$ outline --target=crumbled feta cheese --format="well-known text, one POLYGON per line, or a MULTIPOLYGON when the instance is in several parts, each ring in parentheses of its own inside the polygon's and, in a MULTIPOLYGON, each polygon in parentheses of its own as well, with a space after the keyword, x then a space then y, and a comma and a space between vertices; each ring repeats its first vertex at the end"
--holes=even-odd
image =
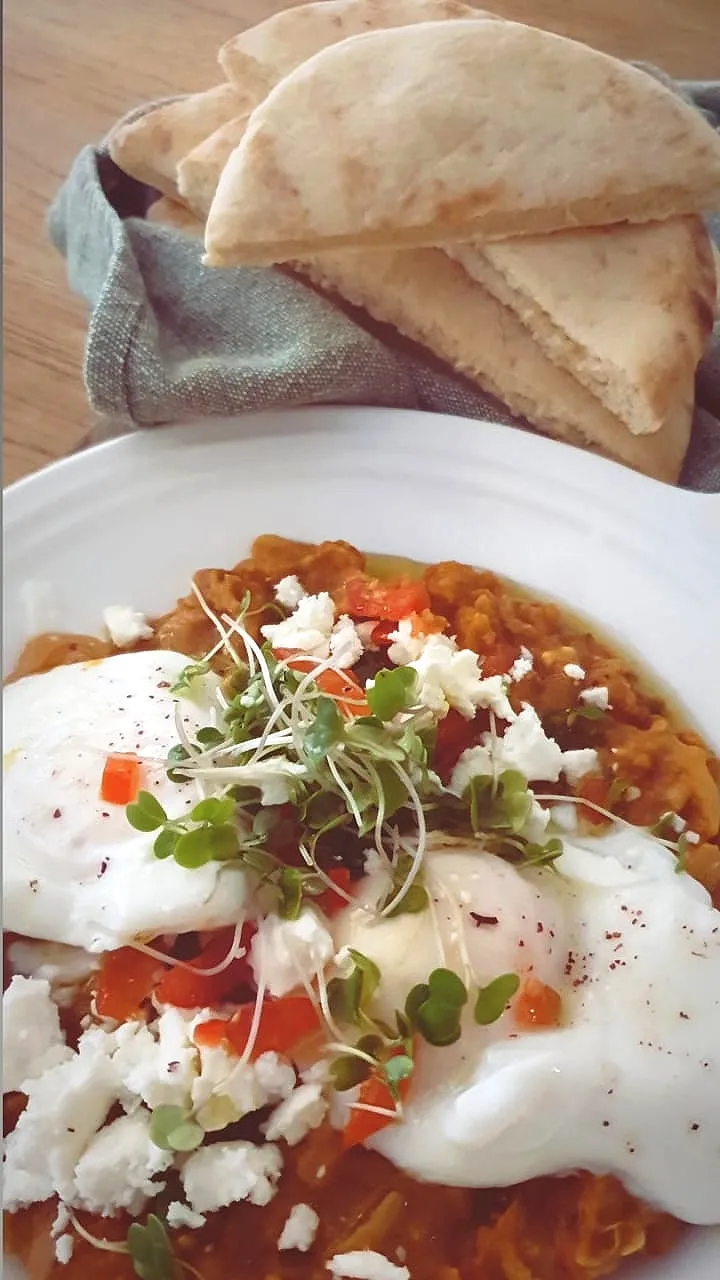
POLYGON ((610 709, 608 689, 604 686, 596 686, 581 691, 580 696, 581 701, 589 706, 595 707, 603 711, 610 709))
POLYGON ((190 1100, 192 1087, 199 1070, 199 1053, 191 1038, 191 1024, 178 1009, 168 1008, 163 1012, 151 1031, 146 1026, 128 1024, 128 1029, 135 1034, 121 1033, 119 1046, 113 1060, 131 1102, 139 1098, 151 1109, 163 1105, 187 1106, 190 1100))
POLYGON ((236 1056, 228 1054, 221 1046, 200 1049, 201 1073, 192 1086, 192 1103, 199 1123, 208 1131, 217 1131, 238 1120, 243 1116, 284 1098, 292 1092, 296 1082, 295 1071, 289 1063, 282 1062, 275 1052, 262 1054, 255 1063, 241 1063, 236 1056))
POLYGON ((274 914, 260 920, 250 948, 250 963, 257 982, 264 981, 270 994, 275 997, 281 997, 299 985, 304 975, 309 977, 327 964, 334 952, 332 936, 312 909, 305 907, 295 921, 282 919, 274 914))
POLYGON ((684 819, 678 814, 674 812, 670 812, 667 816, 668 825, 669 825, 675 834, 681 834, 687 825, 684 819))
POLYGON ((265 625, 261 629, 263 636, 269 640, 274 649, 292 650, 307 653, 321 661, 328 658, 330 653, 330 638, 335 620, 335 613, 333 601, 328 593, 324 592, 317 595, 305 595, 298 602, 293 614, 288 618, 276 624, 265 625))
POLYGON ((55 1243, 55 1255, 57 1262, 63 1265, 67 1265, 70 1261, 72 1257, 74 1249, 74 1237, 70 1234, 64 1234, 57 1239, 55 1243))
POLYGON ((449 782, 449 790, 459 797, 463 796, 473 777, 493 777, 493 755, 489 745, 476 745, 462 752, 452 773, 449 782))
POLYGON ((577 817, 576 806, 571 803, 558 803, 553 806, 551 810, 551 815, 554 826, 558 829, 569 834, 577 831, 577 817))
POLYGON ((284 608, 291 610, 295 610, 300 602, 307 594, 296 575, 287 575, 276 584, 274 592, 276 601, 284 608))
POLYGON ((538 780, 555 781, 559 778, 563 753, 557 742, 545 734, 542 724, 534 708, 526 702, 517 718, 507 728, 503 737, 496 740, 493 754, 497 767, 501 770, 509 769, 518 770, 530 781, 538 780))
POLYGON ((73 1052, 65 1043, 65 1038, 60 1026, 57 1007, 50 996, 50 986, 47 980, 15 976, 2 997, 3 1077, 3 1092, 21 1090, 25 1081, 37 1079, 48 1069, 73 1057, 73 1052))
POLYGON ((427 638, 419 657, 407 664, 417 672, 418 685, 417 702, 440 716, 445 716, 451 707, 470 720, 478 707, 491 708, 500 718, 512 720, 515 714, 507 698, 505 683, 500 675, 483 679, 478 666, 478 655, 467 649, 459 650, 453 640, 443 635, 433 635, 427 638))
POLYGON ((169 1169, 174 1161, 174 1152, 159 1149, 150 1140, 150 1113, 143 1109, 121 1117, 95 1134, 78 1161, 75 1173, 73 1204, 86 1210, 106 1216, 124 1208, 132 1215, 138 1215, 146 1202, 164 1188, 166 1182, 153 1180, 154 1176, 169 1169))
POLYGON ((685 831, 685 839, 687 843, 692 845, 696 845, 700 843, 700 835, 696 832, 691 830, 685 831))
POLYGON ((562 753, 562 770, 568 781, 572 786, 588 773, 599 768, 599 760, 597 751, 591 748, 582 748, 584 749, 568 750, 562 753))
POLYGON ((11 1212, 22 1206, 47 1199, 56 1194, 68 1203, 73 1201, 75 1171, 79 1158, 98 1129, 118 1096, 120 1086, 108 1049, 111 1038, 86 1033, 80 1038, 79 1049, 69 1060, 52 1067, 35 1080, 26 1081, 27 1104, 7 1142, 4 1178, 4 1207, 11 1212))
POLYGON ((585 670, 579 665, 575 663, 566 663, 563 668, 563 673, 571 679, 577 681, 583 680, 586 674, 585 670))
POLYGON ((531 842, 540 843, 544 840, 550 820, 550 811, 536 801, 532 800, 529 814, 519 834, 531 842))
POLYGON ((326 1264, 326 1268, 338 1280, 410 1280, 410 1272, 407 1267, 397 1265, 389 1260, 385 1255, 366 1249, 334 1255, 326 1264))
POLYGON ((240 784, 259 788, 261 804, 265 806, 278 806, 292 801, 294 779, 305 777, 308 770, 301 763, 289 760, 285 755, 278 755, 250 764, 232 766, 231 780, 240 784))
POLYGON ((112 642, 118 648, 128 648, 140 640, 150 638, 153 634, 153 629, 148 624, 145 614, 126 605, 113 605, 106 608, 103 613, 103 621, 112 642))
POLYGON ((388 658, 394 665, 405 665, 418 660, 430 637, 422 633, 415 631, 413 619, 406 618, 400 620, 395 631, 389 633, 388 638, 391 642, 388 648, 388 658))
POLYGON ((166 1220, 169 1227, 173 1229, 199 1229, 205 1225, 206 1217, 202 1214, 194 1212, 190 1207, 178 1201, 172 1201, 167 1208, 166 1220))
POLYGON ((518 682, 524 678, 533 668, 534 663, 532 653, 525 646, 521 646, 520 655, 513 663, 509 672, 509 678, 514 682, 518 682))
POLYGON ((278 1147, 270 1144, 256 1146, 249 1142, 240 1140, 226 1143, 218 1143, 201 1148, 189 1156, 181 1172, 181 1179, 190 1208, 199 1213, 209 1213, 241 1200, 247 1200, 256 1205, 265 1205, 273 1198, 282 1169, 282 1157, 278 1147))
POLYGON ((319 1224, 318 1214, 308 1205, 303 1203, 298 1203, 291 1210, 278 1240, 278 1251, 296 1249, 302 1252, 307 1252, 313 1244, 319 1224))
POLYGON ((55 1218, 51 1226, 51 1238, 54 1239, 61 1235, 70 1224, 71 1220, 71 1215, 67 1206, 61 1201, 59 1201, 55 1218))
POLYGON ((362 655, 364 648, 362 640, 352 619, 347 615, 342 615, 336 623, 331 634, 329 644, 330 654, 335 660, 335 664, 340 668, 348 668, 353 666, 362 655))
POLYGON ((273 1111, 264 1128, 265 1135, 270 1142, 284 1137, 289 1146, 293 1146, 303 1139, 310 1130, 317 1127, 322 1121, 326 1113, 328 1104, 322 1093, 322 1084, 316 1083, 303 1083, 273 1111))

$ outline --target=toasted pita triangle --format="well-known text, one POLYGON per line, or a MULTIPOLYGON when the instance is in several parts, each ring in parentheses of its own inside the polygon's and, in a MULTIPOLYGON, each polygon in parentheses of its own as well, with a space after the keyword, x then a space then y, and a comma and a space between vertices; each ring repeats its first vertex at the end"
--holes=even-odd
POLYGON ((520 320, 440 250, 423 249, 406 251, 347 251, 322 256, 299 269, 324 290, 335 291, 379 321, 391 324, 406 337, 422 345, 551 436, 592 449, 655 478, 669 482, 677 481, 690 437, 692 407, 687 402, 676 406, 670 419, 653 435, 635 436, 565 370, 547 358, 520 320))
POLYGON ((710 241, 701 219, 688 217, 639 227, 619 226, 482 244, 468 243, 449 250, 470 274, 501 302, 513 309, 550 359, 570 372, 635 434, 658 431, 678 408, 692 403, 695 371, 712 328, 715 305, 715 274, 710 241))
POLYGON ((645 222, 720 206, 720 138, 698 112, 646 73, 575 42, 517 23, 458 20, 373 32, 322 50, 283 79, 254 111, 245 136, 223 170, 208 221, 206 243, 208 264, 285 261, 337 248, 399 247, 478 238, 501 238, 626 221, 645 222))

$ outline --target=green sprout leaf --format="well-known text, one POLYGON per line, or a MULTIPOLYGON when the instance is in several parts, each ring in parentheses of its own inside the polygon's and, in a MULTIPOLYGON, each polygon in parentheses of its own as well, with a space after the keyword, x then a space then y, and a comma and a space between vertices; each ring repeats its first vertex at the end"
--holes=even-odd
POLYGON ((184 762, 190 758, 186 749, 181 744, 177 744, 170 749, 167 758, 167 776, 169 780, 175 783, 181 783, 189 780, 189 776, 176 768, 175 766, 184 762))
POLYGON ((379 761, 374 765, 384 803, 384 817, 386 821, 392 817, 407 804, 408 798, 407 787, 391 764, 384 761, 379 761))
POLYGON ((520 984, 519 975, 512 973, 507 973, 497 977, 485 987, 481 988, 478 992, 474 1009, 474 1019, 480 1025, 490 1025, 499 1019, 502 1015, 508 1002, 517 991, 520 984))
POLYGON ((426 983, 416 985, 408 994, 405 1005, 405 1014, 408 1021, 431 1045, 446 1046, 456 1042, 462 1032, 460 1026, 462 1009, 468 998, 466 989, 460 978, 451 970, 440 968, 431 973, 426 983))
POLYGON ((591 704, 583 704, 570 710, 567 716, 567 723, 568 727, 572 727, 576 720, 581 719, 592 721, 602 719, 606 713, 602 708, 591 704))
POLYGON ((163 828, 155 840, 153 846, 153 852, 155 857, 161 860, 173 856, 179 839, 182 833, 182 829, 170 825, 163 828))
POLYGON ((428 985, 430 997, 434 1000, 438 1000, 452 1007, 460 1009, 466 1004, 468 997, 467 991, 462 981, 457 974, 447 968, 437 968, 429 974, 428 985))
POLYGON ((355 949, 349 948, 349 954, 354 963, 356 970, 361 974, 361 988, 360 999, 361 1007, 366 1007, 369 1003, 379 986, 381 975, 379 968, 371 959, 355 949))
POLYGON ((288 920, 296 920, 300 914, 303 899, 304 879, 303 873, 299 869, 291 867, 283 867, 278 876, 277 883, 280 895, 280 899, 278 912, 281 917, 288 920))
POLYGON ((215 727, 211 726, 207 726, 198 731, 196 737, 197 743, 204 748, 222 745, 226 740, 225 734, 215 727))
POLYGON ((318 699, 315 720, 305 733, 302 746, 303 754, 310 765, 316 767, 322 763, 329 752, 342 739, 344 731, 343 720, 334 701, 327 697, 321 695, 318 699))
POLYGON ((400 667, 380 670, 376 675, 373 683, 366 694, 368 704, 373 715, 383 722, 389 722, 396 715, 412 706, 414 701, 417 685, 417 674, 411 667, 400 667))
POLYGON ((179 838, 175 847, 174 856, 177 863, 187 869, 196 869, 214 858, 210 834, 212 827, 200 827, 182 834, 179 838))
POLYGON ((362 953, 353 949, 349 949, 349 955, 353 962, 352 972, 345 978, 335 977, 328 984, 328 1000, 331 1013, 338 1022, 355 1025, 359 1022, 361 1013, 365 1011, 380 982, 380 971, 373 961, 362 953))
POLYGON ((142 1280, 176 1280, 177 1268, 169 1238, 163 1223, 156 1215, 149 1215, 145 1224, 135 1222, 130 1225, 126 1239, 126 1247, 136 1275, 142 1280))
MULTIPOLYGON (((417 914, 425 910, 428 904, 428 895, 418 875, 408 891, 397 905, 390 913, 388 918, 394 918, 403 914, 417 914)), ((389 905, 405 883, 410 873, 412 865, 412 858, 410 854, 403 853, 398 858, 392 869, 392 885, 378 905, 378 909, 382 911, 389 905)))
POLYGON ((674 869, 676 874, 680 874, 686 870, 687 854, 689 843, 687 835, 683 833, 679 837, 676 843, 676 861, 674 869))
POLYGON ((551 865, 563 852, 563 843, 558 837, 553 837, 543 844, 529 842, 524 845, 521 865, 526 867, 551 865))
POLYGON ((142 832, 149 832, 159 829, 167 820, 167 815, 163 807, 149 791, 140 790, 135 801, 126 806, 126 812, 127 820, 133 828, 142 832))
POLYGON ((342 1092, 353 1088, 368 1078, 371 1072, 370 1064, 353 1054, 343 1054, 331 1062, 329 1070, 333 1086, 337 1091, 342 1092))
POLYGON ((488 776, 478 775, 471 778, 463 799, 468 804, 471 826, 475 834, 490 830, 501 830, 516 834, 522 830, 529 816, 532 805, 532 797, 524 775, 515 770, 505 770, 496 780, 488 776))
POLYGON ((390 1057, 383 1065, 383 1074, 390 1093, 396 1102, 399 1096, 399 1084, 410 1077, 414 1068, 413 1060, 409 1055, 402 1053, 390 1057))
POLYGON ((219 797, 209 797, 195 805, 190 814, 191 820, 199 822, 206 822, 214 826, 220 826, 226 824, 234 815, 237 808, 236 802, 229 794, 219 797))
POLYGON ((150 1138, 154 1145, 164 1150, 168 1150, 185 1152, 194 1150, 202 1144, 205 1135, 201 1126, 191 1119, 188 1113, 178 1106, 164 1105, 153 1109, 150 1125, 150 1138))
POLYGON ((194 682, 208 674, 210 670, 208 662, 204 661, 201 661, 189 664, 179 673, 178 678, 171 687, 171 693, 176 694, 182 694, 190 691, 194 682))

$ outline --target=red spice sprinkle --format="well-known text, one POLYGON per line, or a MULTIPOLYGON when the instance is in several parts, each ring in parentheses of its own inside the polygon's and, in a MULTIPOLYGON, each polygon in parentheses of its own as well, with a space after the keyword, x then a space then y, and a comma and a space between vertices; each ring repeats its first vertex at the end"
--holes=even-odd
POLYGON ((487 925, 496 925, 500 922, 497 916, 484 915, 472 910, 469 913, 471 918, 476 926, 487 925))
POLYGON ((606 940, 610 940, 617 939, 622 937, 622 932, 618 931, 611 932, 606 930, 605 935, 606 940))
POLYGON ((52 815, 54 819, 57 819, 61 817, 62 813, 61 809, 57 808, 53 811, 52 815))
POLYGON ((539 934, 543 932, 544 932, 544 926, 542 922, 538 921, 537 924, 536 928, 536 932, 539 934))
POLYGON ((700 1127, 699 1123, 696 1122, 691 1124, 690 1129, 694 1132, 698 1131, 700 1127))
POLYGON ((680 1011, 679 1016, 680 1018, 685 1020, 689 1020, 689 1016, 686 1012, 682 1011, 680 1011))

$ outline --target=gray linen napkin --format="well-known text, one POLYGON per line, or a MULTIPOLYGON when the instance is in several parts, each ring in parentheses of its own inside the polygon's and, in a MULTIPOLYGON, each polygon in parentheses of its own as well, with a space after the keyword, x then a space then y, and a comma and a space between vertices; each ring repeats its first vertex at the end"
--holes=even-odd
MULTIPOLYGON (((49 230, 53 244, 66 258, 70 285, 84 297, 90 309, 83 374, 90 404, 104 419, 86 443, 139 428, 258 409, 319 403, 414 408, 532 428, 470 382, 452 374, 421 349, 402 341, 387 327, 372 325, 353 308, 337 306, 283 271, 259 268, 207 269, 201 265, 201 246, 195 238, 143 218, 158 193, 121 173, 103 145, 82 149, 49 212, 49 230)), ((720 325, 699 374, 692 439, 681 479, 682 486, 706 492, 720 492, 720 325)), ((679 86, 720 129, 720 83, 691 83, 679 86)), ((720 218, 710 229, 720 245, 720 218)))

